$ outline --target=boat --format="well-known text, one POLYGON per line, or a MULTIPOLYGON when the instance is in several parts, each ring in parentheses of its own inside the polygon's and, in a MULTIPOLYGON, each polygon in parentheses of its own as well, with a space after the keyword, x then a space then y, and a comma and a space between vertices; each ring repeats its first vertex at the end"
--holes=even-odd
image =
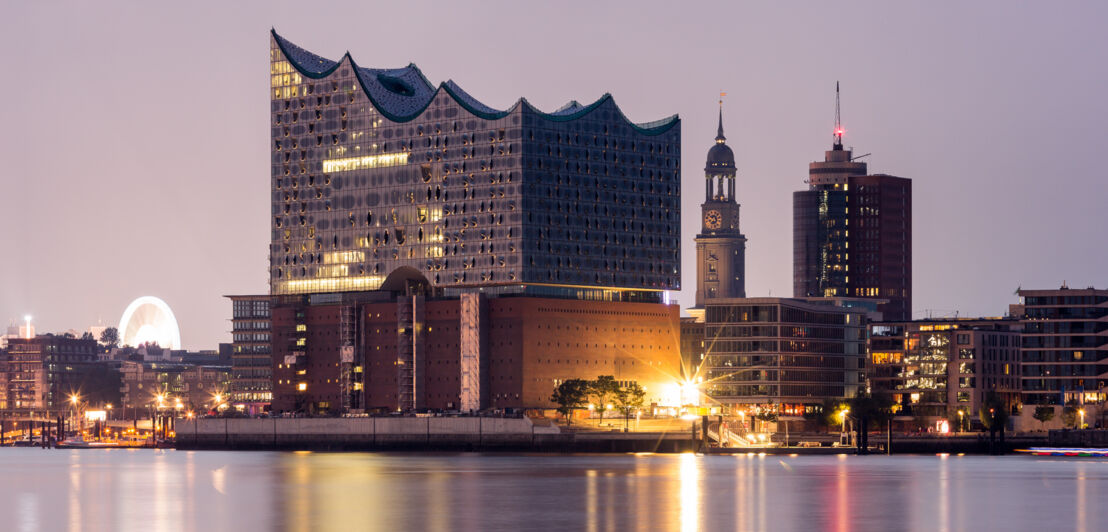
POLYGON ((1066 448, 1044 447, 1035 447, 1028 449, 1017 449, 1017 452, 1027 453, 1036 456, 1084 457, 1101 458, 1108 457, 1108 449, 1104 448, 1066 448))
POLYGON ((114 448, 121 447, 120 442, 108 441, 87 441, 80 439, 69 439, 57 443, 55 448, 114 448))

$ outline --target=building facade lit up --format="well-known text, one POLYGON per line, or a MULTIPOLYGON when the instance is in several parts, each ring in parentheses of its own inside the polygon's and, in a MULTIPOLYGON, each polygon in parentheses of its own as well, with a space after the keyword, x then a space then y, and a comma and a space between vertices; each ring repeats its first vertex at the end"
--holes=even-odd
POLYGON ((655 122, 636 124, 626 118, 608 94, 586 106, 574 101, 553 112, 542 112, 523 99, 505 111, 482 104, 450 80, 433 86, 415 65, 394 69, 363 68, 348 55, 334 62, 304 50, 273 32, 271 36, 271 219, 270 278, 273 411, 315 413, 550 408, 549 395, 560 381, 606 375, 643 385, 655 400, 680 377, 679 309, 667 303, 666 292, 680 289, 680 122, 676 115, 655 122))
POLYGON ((953 430, 965 430, 976 426, 980 408, 990 394, 1008 406, 1020 405, 1020 323, 1014 319, 949 319, 873 323, 869 327, 869 379, 872 392, 891 397, 897 416, 911 416, 918 426, 934 426, 938 422, 946 421, 953 430))
POLYGON ((522 98, 508 110, 496 110, 476 100, 452 81, 432 85, 415 65, 394 69, 364 68, 347 55, 332 62, 296 46, 275 33, 271 34, 271 147, 272 197, 270 286, 272 295, 376 290, 395 268, 410 267, 424 275, 434 287, 460 290, 470 288, 543 295, 566 290, 597 299, 659 301, 662 290, 679 290, 680 130, 677 116, 639 125, 628 120, 607 94, 588 106, 573 101, 551 113, 541 112, 522 98))

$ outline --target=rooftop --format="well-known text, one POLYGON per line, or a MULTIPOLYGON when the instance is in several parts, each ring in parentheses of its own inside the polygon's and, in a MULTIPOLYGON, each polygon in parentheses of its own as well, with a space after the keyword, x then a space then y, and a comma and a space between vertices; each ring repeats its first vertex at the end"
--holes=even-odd
POLYGON ((569 121, 578 119, 609 102, 627 124, 644 134, 655 135, 664 133, 680 121, 677 115, 646 123, 635 123, 630 121, 615 104, 610 94, 606 93, 590 105, 582 105, 574 99, 553 112, 548 113, 538 110, 524 98, 520 98, 512 107, 506 110, 498 110, 481 102, 466 92, 451 79, 434 86, 414 63, 401 68, 384 69, 359 67, 347 51, 339 61, 327 59, 299 47, 271 30, 272 38, 292 66, 303 76, 313 79, 326 78, 346 62, 352 67, 361 88, 380 113, 393 122, 407 122, 419 116, 441 91, 447 95, 472 114, 487 120, 503 118, 522 106, 524 110, 550 121, 569 121))

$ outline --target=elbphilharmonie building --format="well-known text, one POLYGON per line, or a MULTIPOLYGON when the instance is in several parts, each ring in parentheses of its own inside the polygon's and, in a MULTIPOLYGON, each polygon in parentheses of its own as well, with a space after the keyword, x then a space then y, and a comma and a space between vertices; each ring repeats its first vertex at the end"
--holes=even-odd
POLYGON ((588 106, 572 101, 554 112, 541 112, 522 98, 508 110, 491 109, 450 80, 434 86, 415 65, 391 69, 360 67, 348 53, 335 62, 307 51, 272 32, 271 37, 272 229, 270 280, 273 295, 377 290, 392 271, 413 269, 446 293, 479 287, 486 293, 511 293, 625 301, 657 301, 663 291, 679 289, 680 122, 676 115, 650 123, 631 123, 607 93, 588 106))

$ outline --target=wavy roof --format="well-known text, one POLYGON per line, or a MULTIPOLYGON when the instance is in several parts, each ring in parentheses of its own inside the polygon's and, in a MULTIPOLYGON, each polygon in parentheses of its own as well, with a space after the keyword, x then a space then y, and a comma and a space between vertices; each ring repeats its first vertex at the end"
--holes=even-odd
POLYGON ((646 135, 656 135, 666 132, 680 121, 677 115, 646 123, 632 123, 615 103, 611 95, 606 93, 590 105, 583 105, 574 100, 551 113, 542 112, 522 97, 508 110, 498 110, 479 101, 451 80, 441 83, 437 87, 430 83, 417 66, 413 64, 398 69, 377 69, 358 66, 348 52, 337 62, 324 58, 297 46, 271 30, 273 38, 285 56, 296 70, 308 78, 319 79, 329 76, 345 61, 349 61, 364 92, 381 114, 395 122, 407 122, 419 116, 441 91, 475 116, 488 120, 493 120, 506 116, 522 106, 525 111, 534 113, 544 119, 552 121, 573 121, 606 104, 610 105, 629 126, 646 135))

